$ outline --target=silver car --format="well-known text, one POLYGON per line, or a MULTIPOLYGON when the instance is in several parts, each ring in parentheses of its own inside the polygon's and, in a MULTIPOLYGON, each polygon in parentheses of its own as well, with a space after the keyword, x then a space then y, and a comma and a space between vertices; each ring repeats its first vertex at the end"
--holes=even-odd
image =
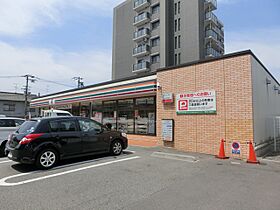
POLYGON ((18 127, 26 121, 23 119, 18 118, 4 117, 0 117, 0 155, 1 157, 6 155, 5 152, 5 146, 7 142, 9 134, 12 133, 17 130, 18 127))

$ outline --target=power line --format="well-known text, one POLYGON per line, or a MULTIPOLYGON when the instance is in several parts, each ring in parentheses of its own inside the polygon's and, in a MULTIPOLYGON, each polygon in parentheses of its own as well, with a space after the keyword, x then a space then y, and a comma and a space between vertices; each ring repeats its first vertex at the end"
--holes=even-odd
POLYGON ((24 76, 0 76, 0 78, 19 78, 24 76))
POLYGON ((54 81, 43 79, 38 77, 34 77, 37 79, 43 82, 46 82, 54 84, 63 86, 71 88, 74 88, 74 86, 69 85, 54 81))

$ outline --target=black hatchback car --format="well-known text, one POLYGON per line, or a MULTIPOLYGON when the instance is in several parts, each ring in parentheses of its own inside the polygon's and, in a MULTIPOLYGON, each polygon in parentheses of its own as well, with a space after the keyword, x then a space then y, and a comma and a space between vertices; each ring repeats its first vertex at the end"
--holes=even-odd
POLYGON ((33 164, 42 169, 48 169, 53 167, 59 160, 88 155, 104 153, 110 153, 113 155, 117 155, 121 154, 122 150, 127 148, 128 144, 128 141, 125 133, 110 130, 101 124, 91 119, 79 117, 57 117, 53 118, 43 118, 33 119, 22 124, 21 127, 10 136, 6 145, 6 148, 9 153, 8 158, 15 161, 27 164, 33 164))

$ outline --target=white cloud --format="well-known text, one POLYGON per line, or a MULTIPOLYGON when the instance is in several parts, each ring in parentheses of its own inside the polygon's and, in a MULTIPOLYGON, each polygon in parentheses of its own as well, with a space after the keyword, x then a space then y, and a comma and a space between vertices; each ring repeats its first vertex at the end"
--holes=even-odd
POLYGON ((31 33, 37 28, 45 25, 50 23, 55 24, 62 24, 65 17, 65 13, 66 9, 71 9, 84 10, 94 14, 111 16, 113 7, 123 0, 77 0, 73 1, 61 0, 17 0, 16 2, 9 0, 1 0, 0 15, 0 34, 11 36, 15 36, 20 37, 31 33))
MULTIPOLYGON (((20 76, 28 73, 44 79, 55 81, 75 87, 75 82, 71 80, 75 76, 79 76, 83 77, 86 85, 88 85, 104 81, 110 80, 111 76, 111 51, 90 51, 81 53, 65 52, 64 51, 56 52, 47 49, 21 48, 15 47, 2 42, 0 42, 0 48, 1 66, 0 68, 1 76, 10 75, 20 76)), ((41 82, 43 81, 39 81, 34 84, 31 84, 33 93, 37 93, 40 92, 46 94, 47 88, 49 92, 54 92, 67 89, 67 87, 41 82)), ((13 79, 0 79, 0 89, 4 91, 14 91, 13 86, 18 83, 18 88, 21 88, 24 84, 24 78, 15 78, 13 79)))
POLYGON ((228 53, 243 50, 251 49, 256 55, 271 72, 280 82, 280 61, 279 57, 280 47, 280 29, 276 28, 272 29, 266 29, 260 29, 251 31, 237 32, 239 33, 234 32, 230 32, 226 33, 226 41, 225 45, 227 54, 228 53))

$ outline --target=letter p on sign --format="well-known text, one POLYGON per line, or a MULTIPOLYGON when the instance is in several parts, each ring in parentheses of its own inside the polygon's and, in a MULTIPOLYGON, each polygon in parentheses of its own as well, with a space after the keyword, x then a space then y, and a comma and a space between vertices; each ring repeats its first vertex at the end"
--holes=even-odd
POLYGON ((178 102, 178 106, 179 110, 188 110, 188 100, 179 100, 178 102))

